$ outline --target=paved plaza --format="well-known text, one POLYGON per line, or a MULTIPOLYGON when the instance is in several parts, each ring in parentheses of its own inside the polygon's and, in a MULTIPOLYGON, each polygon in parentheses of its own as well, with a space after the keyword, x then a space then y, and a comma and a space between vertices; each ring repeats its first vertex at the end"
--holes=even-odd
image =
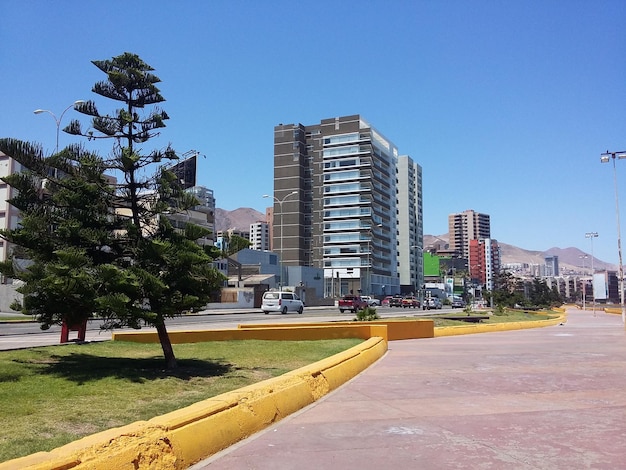
POLYGON ((558 326, 526 330, 390 342, 388 352, 382 359, 344 386, 303 410, 282 420, 264 431, 194 466, 198 469, 316 469, 626 469, 626 333, 620 316, 569 309, 567 323, 558 326))

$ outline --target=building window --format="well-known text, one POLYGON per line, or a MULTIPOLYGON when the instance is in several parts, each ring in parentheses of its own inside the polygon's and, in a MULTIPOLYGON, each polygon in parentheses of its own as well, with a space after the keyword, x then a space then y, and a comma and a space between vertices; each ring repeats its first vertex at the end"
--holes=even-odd
POLYGON ((359 133, 351 133, 349 134, 345 134, 330 136, 324 139, 324 145, 333 145, 342 144, 350 142, 359 142, 359 133))

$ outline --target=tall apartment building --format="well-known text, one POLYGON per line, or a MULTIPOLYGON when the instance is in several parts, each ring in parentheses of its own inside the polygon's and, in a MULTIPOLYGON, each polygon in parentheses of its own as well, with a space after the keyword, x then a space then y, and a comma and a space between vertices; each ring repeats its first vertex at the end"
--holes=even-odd
POLYGON ((273 231, 274 227, 273 223, 274 209, 273 207, 267 207, 265 213, 265 222, 268 224, 269 228, 269 250, 272 251, 274 250, 273 239, 273 235, 274 235, 273 231))
MULTIPOLYGON (((284 265, 314 266, 324 268, 325 296, 336 296, 350 292, 379 295, 398 293, 400 289, 398 240, 408 237, 408 230, 414 230, 413 239, 402 245, 404 251, 409 243, 421 244, 421 227, 417 229, 408 222, 417 223, 421 222, 421 205, 406 216, 406 226, 398 227, 398 152, 396 146, 358 115, 325 119, 316 125, 280 124, 274 128, 274 173, 273 250, 279 254, 284 265)), ((413 175, 411 179, 412 191, 402 191, 400 197, 421 201, 421 169, 412 164, 413 175)))
POLYGON ((403 293, 418 292, 424 283, 423 252, 423 212, 422 189, 422 168, 408 156, 399 156, 397 166, 397 195, 398 233, 404 234, 398 240, 398 267, 401 289, 403 293))
POLYGON ((199 242, 202 244, 214 245, 217 239, 217 235, 215 229, 215 211, 216 203, 213 191, 205 187, 196 184, 197 178, 197 159, 199 152, 195 150, 191 150, 182 155, 189 157, 169 167, 169 169, 177 176, 185 191, 192 194, 199 200, 200 204, 194 207, 190 210, 184 213, 176 214, 170 217, 180 228, 184 227, 185 222, 188 221, 206 228, 212 232, 199 242))
POLYGON ((559 276, 559 265, 558 256, 554 255, 550 256, 547 256, 544 258, 545 262, 545 276, 550 277, 555 277, 559 276))
POLYGON ((188 222, 192 223, 210 230, 210 234, 197 241, 202 245, 214 245, 216 240, 215 221, 215 207, 216 203, 213 191, 203 186, 188 186, 185 191, 194 195, 198 199, 199 204, 183 212, 171 214, 168 216, 174 227, 182 230, 188 222))
POLYGON ((270 249, 270 234, 269 225, 267 222, 260 221, 250 224, 250 231, 249 240, 251 244, 250 248, 254 250, 269 251, 270 249))
POLYGON ((458 256, 469 260, 469 254, 470 240, 474 240, 487 239, 491 238, 490 231, 490 215, 478 213, 472 210, 467 210, 463 212, 449 215, 449 237, 450 249, 455 251, 458 256))
MULTIPOLYGON (((19 210, 9 204, 7 200, 15 196, 16 190, 4 183, 0 181, 0 229, 13 229, 18 227, 20 219, 19 210)), ((0 151, 0 177, 8 176, 13 173, 22 171, 22 167, 19 163, 0 151)), ((11 255, 11 248, 8 242, 4 240, 0 240, 0 261, 6 261, 11 255)), ((2 278, 2 284, 11 280, 2 278)))
POLYGON ((473 281, 478 281, 487 291, 492 291, 494 287, 494 278, 495 274, 499 273, 501 269, 501 252, 497 240, 488 238, 478 240, 476 239, 470 240, 469 251, 468 266, 470 277, 473 281))

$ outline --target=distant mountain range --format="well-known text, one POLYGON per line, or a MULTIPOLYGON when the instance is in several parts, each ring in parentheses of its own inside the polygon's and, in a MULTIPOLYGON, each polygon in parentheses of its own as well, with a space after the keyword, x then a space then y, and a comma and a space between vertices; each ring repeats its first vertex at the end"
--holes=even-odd
MULTIPOLYGON (((580 271, 583 265, 581 256, 586 255, 589 257, 585 261, 585 268, 590 271, 591 263, 591 255, 575 247, 564 248, 554 247, 544 251, 528 250, 498 241, 501 250, 502 262, 504 264, 520 263, 541 265, 545 264, 545 256, 558 256, 559 264, 561 271, 567 270, 580 271)), ((447 233, 439 236, 424 235, 424 246, 425 248, 439 244, 448 244, 449 237, 447 233)), ((594 257, 594 269, 599 270, 618 270, 617 265, 611 264, 594 257)))
MULTIPOLYGON (((591 259, 590 255, 575 247, 563 248, 554 247, 544 251, 538 251, 528 250, 504 243, 498 240, 501 250, 503 264, 517 263, 536 264, 540 265, 545 264, 545 256, 558 256, 561 269, 566 270, 580 271, 583 262, 580 256, 585 255, 590 257, 584 261, 586 269, 590 269, 591 259)), ((239 208, 232 211, 217 208, 215 215, 216 231, 222 231, 233 229, 248 231, 251 223, 265 220, 265 214, 251 208, 239 208)), ((440 244, 444 245, 448 244, 448 233, 438 236, 424 235, 424 247, 440 244)), ((600 270, 617 270, 617 266, 594 258, 594 268, 600 270)))

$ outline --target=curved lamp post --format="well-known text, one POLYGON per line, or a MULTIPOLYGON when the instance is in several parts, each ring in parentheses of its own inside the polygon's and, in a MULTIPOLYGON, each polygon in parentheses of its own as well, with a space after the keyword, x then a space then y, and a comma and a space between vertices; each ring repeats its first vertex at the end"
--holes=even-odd
POLYGON ((51 115, 55 121, 56 125, 56 144, 55 153, 58 153, 59 147, 59 135, 61 122, 64 115, 69 109, 86 102, 83 100, 77 100, 66 108, 63 111, 57 119, 56 115, 52 112, 44 109, 37 109, 33 111, 36 114, 47 113, 51 115))
POLYGON ((283 284, 283 256, 284 252, 283 245, 283 210, 282 205, 285 200, 290 196, 298 194, 298 191, 292 191, 286 195, 281 199, 276 198, 275 196, 263 195, 262 198, 268 198, 272 197, 276 203, 278 203, 280 210, 280 256, 279 260, 280 272, 280 280, 279 287, 282 288, 283 284))
POLYGON ((626 313, 624 309, 624 282, 623 269, 622 256, 621 241, 620 220, 618 196, 617 176, 615 163, 616 159, 622 159, 626 158, 626 152, 606 152, 601 155, 601 163, 608 163, 611 159, 613 163, 614 183, 615 191, 616 217, 617 223, 617 236, 618 250, 619 272, 620 305, 623 324, 626 323, 626 313))

